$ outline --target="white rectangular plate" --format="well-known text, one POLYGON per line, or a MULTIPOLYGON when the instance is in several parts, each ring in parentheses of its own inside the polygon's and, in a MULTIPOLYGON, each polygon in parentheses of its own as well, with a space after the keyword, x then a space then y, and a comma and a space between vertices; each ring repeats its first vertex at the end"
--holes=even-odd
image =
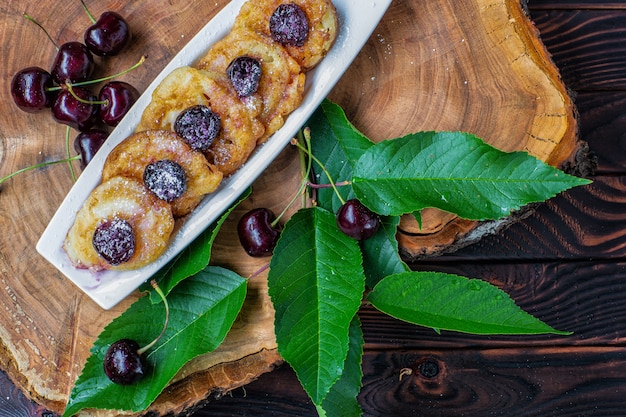
POLYGON ((74 268, 62 247, 67 233, 74 221, 75 215, 91 192, 101 181, 101 174, 105 159, 113 148, 132 133, 140 120, 143 110, 150 101, 152 92, 166 75, 176 68, 187 65, 192 65, 206 53, 210 46, 228 33, 240 8, 245 0, 233 0, 214 17, 174 58, 154 80, 120 124, 112 132, 105 144, 82 173, 56 212, 37 244, 37 251, 105 310, 111 308, 131 293, 181 251, 222 214, 252 183, 281 151, 327 95, 349 66, 370 36, 392 1, 390 0, 333 0, 339 17, 339 31, 335 43, 328 54, 317 67, 307 73, 307 80, 302 103, 287 119, 283 127, 264 144, 259 147, 240 170, 222 182, 218 190, 205 198, 174 235, 166 252, 154 262, 140 269, 131 271, 104 271, 95 273, 88 270, 74 268))

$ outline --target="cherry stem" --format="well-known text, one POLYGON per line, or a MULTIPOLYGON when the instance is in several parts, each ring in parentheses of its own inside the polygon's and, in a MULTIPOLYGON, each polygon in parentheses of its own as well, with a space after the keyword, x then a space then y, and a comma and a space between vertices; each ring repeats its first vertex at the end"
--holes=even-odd
MULTIPOLYGON (((312 166, 310 158, 309 157, 308 162, 305 158, 306 154, 311 152, 310 145, 310 140, 307 140, 306 137, 310 138, 310 128, 304 128, 305 133, 301 130, 298 134, 298 136, 301 140, 304 139, 307 144, 307 151, 303 151, 302 149, 298 148, 300 155, 302 181, 297 191, 287 205, 283 209, 281 213, 277 216, 275 220, 270 223, 270 226, 275 227, 288 210, 295 202, 299 196, 302 196, 302 207, 306 207, 306 196, 305 192, 312 166)), ((293 138, 292 143, 297 143, 299 139, 293 138)))
POLYGON ((68 91, 78 102, 86 104, 93 104, 106 105, 108 104, 108 100, 101 101, 97 100, 91 101, 93 100, 87 100, 80 97, 76 94, 71 83, 67 82, 66 82, 65 86, 68 91))
POLYGON ((90 20, 92 23, 96 23, 96 20, 85 4, 83 0, 81 0, 81 3, 84 10, 88 16, 90 20))
POLYGON ((265 271, 269 269, 269 263, 267 263, 247 277, 250 279, 254 278, 258 276, 265 271))
POLYGON ((167 299, 165 295, 154 279, 152 279, 150 283, 154 289, 161 298, 163 302, 165 309, 165 318, 163 327, 159 335, 151 342, 147 345, 141 348, 136 352, 141 355, 154 346, 161 338, 164 334, 168 326, 169 320, 169 305, 167 299))
MULTIPOLYGON (((144 54, 137 63, 125 70, 112 75, 92 80, 90 80, 74 83, 67 83, 63 85, 66 87, 71 86, 75 87, 95 84, 115 78, 124 75, 129 72, 132 71, 140 66, 144 63, 147 57, 144 54)), ((45 90, 48 91, 58 91, 65 87, 61 86, 53 86, 45 90)))
POLYGON ((44 33, 46 35, 57 51, 59 50, 59 47, 55 40, 51 37, 47 30, 37 21, 29 15, 25 13, 24 12, 23 17, 30 21, 39 27, 44 33))
MULTIPOLYGON (((309 181, 308 183, 307 181, 307 186, 313 189, 320 189, 331 188, 333 184, 320 184, 314 183, 309 181)), ((338 187, 351 185, 351 181, 343 181, 335 184, 334 185, 338 187)))
POLYGON ((32 165, 18 170, 4 177, 0 178, 0 184, 1 184, 15 176, 22 173, 47 166, 56 164, 69 162, 82 159, 80 155, 75 155, 77 156, 70 157, 66 159, 50 161, 32 165))
POLYGON ((70 147, 70 133, 71 129, 68 125, 66 128, 65 144, 66 150, 66 157, 71 175, 74 182, 76 182, 76 174, 72 163, 70 147))
POLYGON ((302 206, 305 207, 306 205, 306 183, 308 183, 311 175, 312 169, 312 159, 307 155, 312 155, 312 149, 310 131, 310 127, 306 127, 300 131, 298 135, 300 140, 304 140, 306 147, 306 153, 300 150, 301 166, 301 172, 302 182, 300 187, 302 196, 302 206))
POLYGON ((307 145, 306 149, 298 140, 292 141, 292 145, 293 144, 306 153, 310 160, 315 161, 321 168, 327 177, 329 181, 329 186, 333 188, 334 191, 341 203, 342 204, 346 204, 344 199, 339 192, 335 183, 325 166, 312 152, 310 144, 310 129, 305 127, 303 137, 307 145))

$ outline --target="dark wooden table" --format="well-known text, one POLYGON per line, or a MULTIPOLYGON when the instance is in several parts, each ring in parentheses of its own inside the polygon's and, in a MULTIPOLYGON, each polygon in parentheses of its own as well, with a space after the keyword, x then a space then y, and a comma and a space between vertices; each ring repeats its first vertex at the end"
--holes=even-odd
MULTIPOLYGON (((454 254, 414 264, 414 268, 444 271, 487 280, 506 290, 521 307, 557 328, 574 331, 573 336, 507 337, 481 337, 447 333, 438 335, 430 330, 405 324, 366 308, 361 311, 365 340, 363 389, 360 398, 365 416, 626 416, 626 1, 528 0, 528 9, 567 86, 572 90, 580 116, 580 135, 588 143, 598 162, 592 185, 566 193, 539 207, 533 215, 498 235, 489 237, 454 254), (401 377, 403 368, 411 373, 401 377)), ((193 416, 317 416, 315 410, 290 369, 285 365, 249 384, 203 406, 193 416)), ((48 417, 53 415, 29 402, 0 373, 0 416, 48 417)))

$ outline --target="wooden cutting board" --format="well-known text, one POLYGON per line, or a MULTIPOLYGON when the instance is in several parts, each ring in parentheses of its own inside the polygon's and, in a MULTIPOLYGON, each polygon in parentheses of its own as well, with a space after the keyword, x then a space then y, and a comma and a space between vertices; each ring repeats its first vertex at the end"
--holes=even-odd
MULTIPOLYGON (((341 105, 357 128, 376 141, 422 130, 459 130, 474 133, 503 150, 525 150, 555 166, 577 168, 585 148, 577 139, 576 115, 572 100, 518 0, 396 0, 370 40, 329 97, 341 105)), ((0 187, 0 365, 23 391, 49 409, 60 412, 99 332, 109 321, 124 310, 136 297, 131 297, 111 311, 103 311, 36 253, 35 244, 72 183, 67 165, 61 164, 21 175, 0 187)), ((17 70, 33 64, 49 69, 56 50, 39 28, 21 17, 25 11, 38 20, 59 43, 80 39, 89 22, 78 1, 7 0, 0 7, 0 39, 3 100, 0 104, 0 177, 31 164, 60 159, 65 156, 65 128, 55 124, 49 114, 26 114, 15 108, 9 95, 9 80, 17 70)), ((279 361, 272 329, 273 313, 267 296, 265 275, 253 277, 244 310, 224 345, 216 352, 193 360, 150 409, 157 415, 183 412, 210 396, 218 396, 271 370, 279 361)), ((227 1, 176 0, 86 1, 94 16, 111 9, 126 17, 135 32, 132 47, 121 56, 98 61, 97 75, 111 74, 133 65, 144 53, 149 58, 143 66, 122 78, 143 90, 168 61, 227 1)), ((422 230, 409 219, 403 219, 399 236, 403 254, 410 258, 447 252, 496 230, 508 221, 481 225, 435 210, 425 210, 422 230)), ((288 148, 255 184, 255 193, 236 214, 258 205, 281 210, 298 180, 298 163, 293 150, 288 148)), ((226 224, 217 241, 213 263, 227 266, 246 276, 262 267, 265 261, 251 260, 239 247, 234 229, 237 216, 226 224)), ((112 416, 118 413, 105 412, 95 415, 112 416)))

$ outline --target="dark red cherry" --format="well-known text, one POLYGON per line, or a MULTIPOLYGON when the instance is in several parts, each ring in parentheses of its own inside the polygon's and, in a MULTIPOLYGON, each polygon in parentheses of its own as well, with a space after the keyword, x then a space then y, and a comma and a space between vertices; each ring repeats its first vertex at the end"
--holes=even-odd
POLYGON ((131 259, 135 251, 136 240, 134 231, 130 223, 126 220, 116 217, 102 222, 97 226, 93 236, 92 243, 96 252, 112 265, 119 265, 128 261, 131 259))
POLYGON ((13 76, 10 89, 12 97, 15 103, 21 110, 32 113, 40 111, 48 107, 51 107, 54 101, 55 93, 48 91, 53 85, 53 81, 50 73, 39 67, 34 66, 20 70, 13 76))
POLYGON ((276 219, 275 215, 267 208, 258 208, 250 211, 243 215, 238 224, 238 234, 240 242, 245 251, 251 256, 256 257, 271 256, 280 235, 280 228, 272 226, 272 222, 276 219))
POLYGON ((309 28, 308 18, 302 8, 294 3, 285 3, 278 6, 270 18, 269 23, 270 34, 273 40, 281 44, 291 46, 303 46, 308 36, 309 28))
POLYGON ((212 111, 209 107, 202 105, 197 105, 188 108, 179 114, 174 123, 174 131, 191 147, 196 150, 205 151, 209 148, 219 133, 221 128, 221 120, 219 116, 212 111))
POLYGON ((167 202, 171 202, 180 197, 187 190, 187 178, 184 169, 176 162, 172 160, 164 159, 148 164, 145 169, 143 177, 146 187, 151 191, 159 198, 167 202))
POLYGON ((68 81, 74 83, 85 81, 91 77, 95 66, 93 56, 83 43, 71 41, 60 46, 54 61, 50 72, 54 81, 59 84, 64 84, 68 81))
POLYGON ((81 158, 80 165, 83 170, 93 158, 93 157, 105 142, 108 137, 109 133, 103 130, 97 129, 92 129, 87 131, 79 133, 74 140, 74 148, 76 152, 80 154, 81 158))
POLYGON ((94 103, 97 99, 90 90, 82 87, 73 87, 74 94, 83 100, 91 102, 86 103, 80 101, 68 90, 61 91, 57 96, 53 104, 52 109, 53 118, 60 123, 68 125, 80 131, 84 131, 89 129, 95 124, 98 119, 99 105, 94 103))
POLYGON ((138 99, 140 95, 137 89, 128 83, 120 81, 111 81, 104 85, 100 90, 98 100, 101 102, 100 107, 100 117, 103 122, 110 126, 116 127, 122 119, 138 99))
POLYGON ((364 240, 370 238, 378 229, 380 225, 379 216, 367 208, 358 199, 352 199, 345 202, 340 208, 336 216, 337 224, 340 230, 347 235, 358 240, 364 240))
POLYGON ((132 36, 129 26, 123 17, 116 12, 108 11, 103 13, 95 23, 87 29, 84 35, 85 44, 93 54, 100 56, 113 56, 118 54, 128 45, 131 40, 132 36))
POLYGON ((234 59, 227 68, 226 73, 232 85, 240 97, 247 97, 255 93, 258 89, 262 73, 261 63, 255 58, 247 56, 241 56, 234 59))
POLYGON ((135 383, 142 379, 145 375, 146 367, 145 363, 142 357, 139 353, 139 346, 136 341, 129 339, 121 339, 111 344, 105 354, 104 361, 104 371, 108 378, 113 382, 120 385, 130 385, 135 383))

